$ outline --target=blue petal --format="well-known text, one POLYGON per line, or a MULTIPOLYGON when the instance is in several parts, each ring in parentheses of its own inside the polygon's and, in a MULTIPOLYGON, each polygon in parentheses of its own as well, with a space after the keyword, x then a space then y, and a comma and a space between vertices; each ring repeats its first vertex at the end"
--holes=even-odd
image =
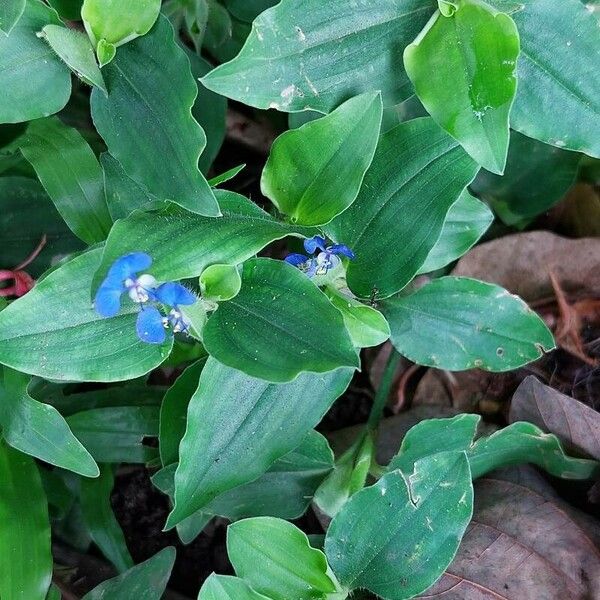
POLYGON ((312 238, 306 239, 304 242, 304 247, 307 253, 312 254, 318 249, 325 252, 326 246, 326 241, 323 237, 319 236, 315 236, 312 238))
POLYGON ((153 297, 158 301, 166 305, 173 307, 180 305, 193 305, 197 300, 197 296, 194 294, 184 286, 175 282, 166 282, 159 286, 153 293, 153 297))
POLYGON ((161 313, 153 306, 143 308, 139 313, 136 323, 136 331, 139 339, 147 343, 154 344, 160 344, 164 342, 166 338, 166 334, 161 313))
POLYGON ((128 278, 133 277, 140 271, 142 271, 150 267, 152 263, 152 259, 148 254, 141 252, 135 252, 120 257, 113 262, 107 274, 106 279, 121 282, 128 278))
POLYGON ((297 253, 292 253, 285 257, 285 262, 295 266, 299 266, 303 264, 309 260, 307 256, 297 253))
POLYGON ((102 283, 98 289, 94 301, 94 307, 97 313, 104 317, 112 317, 118 314, 120 307, 120 298, 125 289, 124 285, 120 281, 118 282, 107 278, 102 283))
POLYGON ((330 253, 338 255, 343 255, 351 259, 355 259, 355 254, 350 248, 345 245, 340 244, 336 244, 330 247, 330 253))

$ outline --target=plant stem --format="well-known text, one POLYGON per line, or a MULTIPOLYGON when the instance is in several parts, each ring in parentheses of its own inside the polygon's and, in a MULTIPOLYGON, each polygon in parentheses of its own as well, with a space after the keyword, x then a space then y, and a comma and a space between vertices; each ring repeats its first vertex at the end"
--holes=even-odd
POLYGON ((402 356, 392 347, 390 354, 388 358, 380 383, 376 392, 374 402, 369 415, 367 423, 367 427, 370 432, 374 432, 377 428, 381 419, 393 384, 395 372, 398 364, 402 356))

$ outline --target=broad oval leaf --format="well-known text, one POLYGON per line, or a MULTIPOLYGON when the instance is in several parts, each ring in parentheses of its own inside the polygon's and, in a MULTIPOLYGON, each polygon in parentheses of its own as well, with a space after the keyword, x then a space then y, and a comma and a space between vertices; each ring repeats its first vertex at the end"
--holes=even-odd
POLYGON ((135 331, 136 307, 130 302, 118 317, 103 319, 93 309, 90 296, 93 275, 100 263, 101 249, 95 249, 73 259, 43 279, 26 295, 14 302, 0 313, 0 362, 15 369, 49 379, 80 381, 118 381, 139 377, 159 365, 170 354, 172 339, 161 345, 146 344, 138 339, 135 331))
POLYGON ((51 581, 53 565, 51 550, 51 536, 46 497, 35 461, 28 456, 8 447, 0 440, 0 528, 0 594, 3 599, 20 600, 44 600, 51 581))
POLYGON ((95 278, 96 288, 116 258, 133 251, 147 252, 154 259, 150 272, 159 280, 174 280, 199 276, 206 267, 216 264, 236 265, 253 256, 270 242, 292 235, 311 235, 314 230, 289 225, 276 221, 260 208, 243 196, 228 191, 214 190, 224 216, 217 219, 192 214, 177 207, 171 206, 157 212, 135 212, 129 217, 115 223, 107 240, 101 265, 95 278))
POLYGON ((368 0, 360 0, 349 4, 346 0, 304 0, 295 2, 284 2, 265 11, 254 21, 250 35, 238 56, 214 70, 203 79, 203 83, 213 91, 258 108, 273 108, 288 112, 302 111, 308 108, 327 113, 349 97, 367 91, 381 90, 385 105, 394 105, 411 95, 411 85, 403 69, 402 52, 405 46, 413 40, 432 14, 434 6, 430 0, 382 0, 374 4, 368 0))
POLYGON ((210 216, 219 216, 219 209, 210 187, 198 168, 198 159, 206 143, 206 135, 190 113, 197 94, 197 86, 191 74, 189 61, 174 39, 171 24, 161 16, 150 32, 121 48, 115 60, 102 69, 108 90, 108 96, 96 88, 92 91, 91 104, 92 117, 97 130, 106 142, 110 153, 120 162, 129 176, 161 200, 170 200, 194 212, 210 216), (151 71, 147 70, 149 64, 155 65, 151 71))
POLYGON ((119 599, 154 600, 160 600, 163 596, 175 561, 176 553, 174 547, 166 547, 149 559, 135 566, 116 577, 103 582, 84 596, 81 600, 115 600, 119 599))
POLYGON ((275 384, 249 376, 209 358, 202 372, 197 390, 189 402, 186 431, 179 448, 180 461, 175 478, 175 507, 169 517, 167 526, 172 526, 205 506, 223 492, 254 480, 264 473, 274 462, 298 446, 307 432, 317 424, 332 404, 346 389, 352 377, 351 369, 340 369, 321 375, 304 373, 288 384, 275 384))
POLYGON ((50 23, 59 25, 60 21, 55 11, 39 0, 27 0, 24 12, 8 36, 0 34, 0 88, 3 92, 0 96, 0 123, 16 123, 44 117, 57 112, 65 106, 71 94, 71 78, 69 69, 46 43, 36 35, 44 26, 50 23))
POLYGON ((449 209, 476 174, 478 167, 454 139, 447 134, 430 118, 420 118, 399 125, 382 136, 372 163, 366 175, 358 197, 349 209, 334 219, 325 229, 333 239, 350 247, 357 257, 348 265, 347 278, 349 287, 359 297, 388 297, 405 287, 420 269, 439 236, 449 209))
POLYGON ((203 338, 206 350, 219 361, 253 376, 276 382, 292 381, 302 371, 322 373, 344 366, 359 367, 359 359, 339 311, 333 307, 323 292, 300 270, 285 262, 261 257, 244 262, 241 291, 234 299, 222 303, 209 319, 204 329, 203 338))
POLYGON ((330 114, 283 134, 275 140, 261 178, 261 190, 277 207, 281 212, 290 216, 292 222, 310 226, 325 224, 349 207, 357 196, 366 171, 371 163, 377 145, 382 116, 381 96, 377 93, 366 93, 348 100, 330 114))
POLYGON ((540 317, 520 299, 499 286, 468 278, 445 277, 433 281, 412 294, 386 301, 381 308, 391 327, 391 341, 399 352, 416 363, 443 369, 458 371, 473 368, 479 368, 491 371, 508 371, 538 359, 544 352, 554 348, 553 336, 540 317))
POLYGON ((464 190, 448 212, 439 238, 429 253, 425 262, 419 270, 419 274, 432 272, 442 268, 459 258, 472 248, 488 229, 495 216, 485 204, 464 190))
POLYGON ((3 381, 0 387, 0 425, 2 436, 10 446, 22 452, 40 459, 48 463, 87 477, 96 477, 100 474, 98 467, 91 455, 74 435, 62 415, 52 406, 39 402, 31 397, 27 390, 30 378, 10 369, 4 369, 3 381))
POLYGON ((509 114, 517 91, 516 64, 519 51, 519 34, 511 16, 496 11, 479 0, 463 0, 452 16, 447 17, 437 12, 415 41, 404 50, 405 67, 420 100, 436 122, 460 142, 463 147, 480 165, 495 173, 502 173, 505 166, 509 142, 509 114))
POLYGON ((112 223, 105 200, 102 170, 91 148, 76 129, 65 125, 55 116, 45 119, 39 119, 30 123, 20 145, 20 149, 27 160, 31 163, 44 187, 61 215, 71 230, 81 239, 90 245, 105 239, 112 223))
POLYGON ((511 116, 511 126, 526 135, 565 149, 580 151, 592 156, 600 157, 600 78, 591 75, 600 61, 600 30, 598 26, 597 15, 578 0, 562 0, 558 4, 553 0, 527 0, 522 10, 512 15, 521 36, 521 53, 518 66, 518 92, 511 116))
POLYGON ((204 582, 198 596, 198 600, 269 600, 268 598, 252 589, 249 584, 240 578, 232 576, 218 575, 213 573, 204 582))
POLYGON ((325 550, 330 566, 342 585, 350 589, 364 588, 388 600, 402 600, 410 598, 425 590, 439 578, 453 559, 473 512, 473 490, 468 462, 464 452, 453 451, 440 453, 416 462, 412 475, 406 476, 399 471, 393 471, 384 476, 374 485, 356 493, 334 517, 327 532, 325 543, 325 550))
POLYGON ((312 600, 337 591, 337 586, 327 573, 328 567, 326 558, 320 550, 312 548, 306 535, 294 525, 286 521, 270 517, 256 517, 239 521, 229 526, 227 534, 227 545, 228 555, 237 575, 245 580, 256 590, 275 600, 312 600))

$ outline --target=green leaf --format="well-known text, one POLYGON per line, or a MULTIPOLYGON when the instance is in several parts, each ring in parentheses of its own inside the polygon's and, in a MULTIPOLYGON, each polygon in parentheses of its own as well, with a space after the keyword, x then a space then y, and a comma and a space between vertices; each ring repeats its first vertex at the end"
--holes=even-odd
POLYGON ((458 371, 476 367, 491 371, 504 371, 511 370, 535 360, 554 347, 553 337, 541 318, 520 299, 499 286, 467 278, 445 277, 433 281, 412 294, 386 301, 382 307, 382 311, 390 323, 392 343, 400 353, 416 363, 443 369, 458 371))
POLYGON ((103 464, 99 478, 92 480, 82 480, 80 500, 83 516, 93 542, 97 545, 106 558, 116 567, 119 572, 124 572, 133 566, 133 561, 128 551, 124 536, 113 512, 110 499, 114 483, 113 473, 110 466, 103 464))
POLYGON ((21 17, 25 9, 26 4, 26 0, 5 0, 0 6, 0 31, 8 35, 9 35, 12 29, 21 17))
POLYGON ((111 62, 114 58, 116 54, 116 46, 113 44, 101 38, 97 45, 96 52, 98 60, 100 67, 104 66, 111 62))
POLYGON ((101 249, 96 249, 76 257, 47 276, 28 293, 0 313, 0 362, 15 369, 49 379, 80 381, 115 381, 131 379, 145 374, 160 364, 168 355, 172 346, 172 339, 161 345, 146 344, 138 339, 135 329, 137 310, 135 305, 126 301, 126 307, 119 316, 104 320, 94 311, 90 298, 92 277, 100 262, 101 249))
POLYGON ((65 106, 71 94, 71 79, 69 70, 46 43, 35 35, 48 23, 61 24, 55 11, 47 6, 40 0, 27 0, 24 13, 13 28, 8 36, 0 35, 0 88, 3 92, 0 96, 0 123, 17 123, 48 116, 57 112, 65 106))
POLYGON ((390 331, 389 326, 384 316, 377 310, 343 294, 329 286, 324 290, 332 304, 341 312, 346 327, 355 346, 360 348, 367 347, 376 346, 386 341, 390 335, 390 331))
POLYGON ((241 291, 234 299, 222 303, 209 319, 204 329, 203 337, 206 350, 219 361, 253 376, 276 382, 290 381, 303 371, 322 373, 344 366, 359 367, 359 359, 344 324, 342 316, 315 284, 302 272, 288 263, 265 258, 257 258, 244 262, 241 291))
POLYGON ((434 246, 430 251, 425 262, 419 270, 419 274, 428 273, 441 269, 459 258, 472 248, 488 229, 494 218, 493 214, 485 204, 464 190, 448 212, 440 236, 434 246))
POLYGON ((341 583, 348 588, 364 588, 388 600, 402 600, 414 597, 428 588, 440 577, 453 558, 472 515, 473 505, 473 490, 468 462, 464 452, 443 452, 416 462, 414 471, 409 477, 396 470, 384 476, 374 485, 356 493, 333 519, 326 535, 325 550, 330 566, 341 583))
POLYGON ((232 179, 238 175, 247 165, 244 163, 228 170, 223 173, 212 178, 208 181, 211 187, 217 187, 222 184, 232 179))
POLYGON ((98 408, 76 413, 67 418, 67 422, 75 434, 82 442, 97 462, 110 463, 126 462, 131 463, 147 463, 158 455, 156 448, 145 445, 144 440, 148 437, 157 437, 159 432, 159 407, 145 406, 124 406, 120 407, 98 408))
POLYGON ((103 92, 108 93, 100 70, 96 62, 93 50, 88 38, 83 32, 56 25, 51 24, 44 27, 42 31, 43 35, 57 55, 68 65, 71 70, 87 84, 99 87, 103 92))
POLYGON ((28 393, 29 377, 11 369, 4 369, 3 383, 0 389, 0 423, 2 436, 11 447, 52 464, 87 477, 97 477, 99 473, 98 467, 90 454, 73 434, 65 420, 55 408, 34 400, 28 393))
POLYGON ((476 174, 478 167, 465 151, 430 118, 420 118, 399 125, 382 136, 371 166, 366 175, 358 197, 351 207, 325 227, 328 234, 339 243, 347 244, 357 256, 348 266, 347 277, 349 288, 361 298, 390 296, 405 287, 419 271, 440 234, 449 209, 476 174))
POLYGON ((474 443, 468 454, 469 462, 471 466, 473 479, 481 476, 492 470, 503 467, 525 463, 532 463, 542 468, 552 475, 565 479, 592 479, 600 473, 600 463, 592 460, 574 458, 566 456, 559 440, 555 435, 545 433, 532 423, 522 422, 516 422, 487 437, 481 438, 474 443))
POLYGON ((516 12, 513 16, 521 37, 521 53, 518 66, 519 83, 517 97, 511 116, 511 126, 526 135, 561 148, 583 152, 591 156, 600 157, 600 79, 591 75, 600 61, 600 32, 596 15, 578 0, 563 0, 557 3, 552 0, 527 0, 522 11, 516 12))
POLYGON ((433 8, 431 0, 381 0, 375 5, 365 2, 350 4, 345 0, 308 0, 302 3, 284 2, 262 13, 253 24, 252 31, 238 56, 214 70, 203 79, 203 83, 215 92, 258 108, 274 108, 287 112, 298 112, 309 108, 327 113, 349 97, 368 91, 381 90, 385 106, 394 105, 412 94, 411 85, 403 68, 402 51, 416 36, 431 15, 433 8))
POLYGON ((11 449, 0 441, 0 529, 0 598, 14 600, 44 600, 51 581, 53 564, 51 550, 51 536, 48 515, 47 502, 37 467, 33 459, 26 455, 11 449))
POLYGON ((133 5, 126 5, 120 0, 84 0, 81 13, 85 28, 93 44, 97 45, 101 39, 117 47, 131 40, 148 33, 156 21, 159 14, 161 4, 161 0, 137 0, 133 5))
POLYGON ((550 145, 538 142, 513 131, 511 135, 511 141, 506 168, 503 177, 482 170, 471 185, 472 191, 490 203, 502 221, 508 225, 521 226, 537 215, 543 213, 561 199, 574 182, 578 171, 581 155, 573 152, 564 151, 550 145))
POLYGON ((190 113, 197 94, 197 86, 192 76, 188 59, 173 38, 173 31, 166 18, 160 17, 150 33, 121 48, 116 59, 104 68, 103 72, 109 92, 108 96, 96 88, 92 91, 91 102, 92 117, 97 130, 106 142, 109 151, 121 164, 128 175, 152 194, 163 200, 170 200, 191 211, 209 216, 219 216, 218 206, 210 187, 198 168, 198 159, 207 142, 204 132, 190 113), (148 70, 149 64, 154 65, 151 74, 148 70))
POLYGON ((225 0, 224 4, 232 15, 238 19, 251 23, 252 23, 259 14, 278 3, 277 0, 225 0))
POLYGON ((152 256, 153 262, 150 272, 159 280, 176 280, 199 276, 209 265, 220 264, 236 265, 251 257, 271 242, 292 235, 311 235, 314 230, 289 225, 276 221, 260 208, 243 196, 225 190, 214 190, 224 216, 217 219, 200 216, 173 206, 152 213, 136 212, 129 217, 116 223, 109 234, 105 248, 101 265, 95 277, 95 289, 115 260, 128 252, 137 251, 146 252, 152 256))
POLYGON ((311 547, 305 534, 291 523, 271 517, 258 517, 239 521, 229 526, 227 533, 227 545, 228 555, 237 575, 245 580, 257 591, 266 595, 274 600, 310 600, 337 591, 337 586, 327 573, 327 561, 322 552, 311 547))
POLYGON ((475 437, 478 425, 481 419, 479 415, 469 414, 459 414, 452 418, 434 419, 429 419, 422 421, 411 428, 403 438, 401 447, 397 454, 388 465, 389 471, 400 470, 406 475, 411 474, 417 461, 443 451, 469 451, 475 437))
POLYGON ((33 251, 40 242, 43 236, 46 236, 46 244, 34 262, 27 267, 27 272, 35 277, 43 273, 55 259, 71 252, 81 249, 83 245, 70 231, 40 184, 32 179, 12 176, 8 177, 0 177, 0 245, 2 249, 1 268, 13 268, 26 259, 29 253, 33 251))
POLYGON ((159 447, 162 466, 166 466, 179 460, 179 445, 185 433, 188 405, 198 387, 199 378, 206 361, 201 359, 185 369, 166 393, 160 408, 159 435, 159 447))
POLYGON ((436 122, 455 138, 480 165, 495 173, 503 173, 509 142, 509 116, 516 92, 516 64, 519 53, 519 35, 512 17, 495 10, 478 0, 462 0, 458 9, 449 18, 437 12, 417 38, 404 52, 404 65, 420 100, 436 122))
POLYGON ((93 244, 104 240, 110 231, 111 221, 104 194, 102 170, 92 150, 78 131, 65 125, 56 116, 45 119, 39 119, 30 123, 20 145, 20 149, 25 157, 33 166, 39 178, 59 212, 71 230, 86 243, 93 244))
POLYGON ((64 20, 81 21, 81 9, 83 0, 48 0, 48 2, 59 14, 64 20))
POLYGON ((204 582, 198 596, 198 600, 269 600, 267 597, 253 590, 244 580, 237 577, 220 575, 213 573, 204 582))
POLYGON ((81 600, 122 600, 126 599, 147 600, 160 600, 166 588, 176 556, 175 549, 171 547, 166 547, 146 561, 137 565, 118 576, 102 583, 84 596, 81 600))
POLYGON ((366 93, 348 100, 330 114, 308 123, 297 129, 285 132, 275 140, 261 177, 261 190, 277 207, 281 212, 290 216, 291 221, 310 226, 325 224, 349 207, 356 198, 365 174, 373 158, 377 144, 382 116, 381 97, 379 93, 366 93))
POLYGON ((203 271, 200 277, 200 285, 202 292, 202 297, 214 301, 226 301, 235 297, 240 291, 242 282, 238 268, 233 265, 226 265, 216 264, 208 267, 203 271))
POLYGON ((167 520, 170 527, 204 507, 221 493, 258 478, 277 460, 298 446, 306 433, 316 425, 333 403, 346 389, 352 376, 351 369, 341 369, 322 375, 302 374, 288 384, 275 384, 253 378, 209 358, 202 372, 197 390, 190 400, 186 433, 179 447, 180 461, 175 478, 175 507, 167 520))

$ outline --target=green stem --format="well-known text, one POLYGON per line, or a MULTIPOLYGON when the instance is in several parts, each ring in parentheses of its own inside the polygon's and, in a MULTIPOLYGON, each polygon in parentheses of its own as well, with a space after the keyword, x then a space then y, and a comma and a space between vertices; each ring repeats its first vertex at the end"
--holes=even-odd
POLYGON ((376 392, 374 401, 367 423, 367 427, 370 432, 374 432, 377 428, 382 417, 393 382, 397 366, 402 356, 392 347, 391 351, 384 370, 380 384, 376 392))

